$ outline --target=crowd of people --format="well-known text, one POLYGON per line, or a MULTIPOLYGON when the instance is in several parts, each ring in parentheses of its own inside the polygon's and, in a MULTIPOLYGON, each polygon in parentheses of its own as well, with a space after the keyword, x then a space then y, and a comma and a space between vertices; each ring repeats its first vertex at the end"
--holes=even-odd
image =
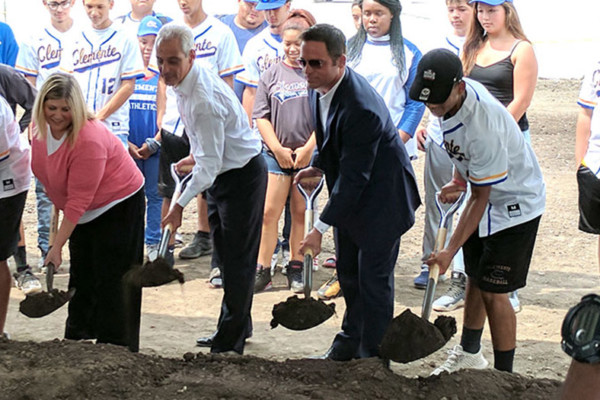
MULTIPOLYGON (((439 265, 442 280, 452 264, 450 289, 434 302, 433 309, 443 312, 465 307, 461 340, 434 374, 489 365, 481 353, 481 336, 487 319, 491 330, 495 369, 511 372, 516 346, 516 314, 520 309, 517 290, 525 286, 537 230, 545 203, 545 184, 530 142, 530 129, 526 114, 537 82, 537 64, 532 45, 524 33, 512 0, 445 0, 450 25, 448 36, 439 40, 441 48, 422 55, 418 43, 403 36, 400 0, 355 0, 348 12, 358 30, 348 40, 335 26, 319 23, 309 11, 293 8, 292 0, 238 0, 238 14, 210 17, 199 0, 177 0, 182 14, 169 17, 153 11, 154 0, 131 0, 131 12, 112 20, 109 15, 115 0, 82 0, 90 21, 74 21, 69 14, 77 0, 41 0, 51 20, 20 45, 14 56, 0 60, 15 67, 0 67, 0 220, 5 228, 0 236, 0 333, 4 332, 11 278, 7 260, 14 255, 16 268, 13 278, 26 295, 42 291, 42 285, 27 261, 21 217, 34 172, 41 268, 59 268, 63 247, 68 243, 70 255, 69 287, 76 289, 66 322, 65 339, 91 339, 139 350, 141 289, 123 282, 123 276, 136 264, 157 256, 162 226, 180 227, 185 206, 196 198, 199 216, 194 239, 177 255, 184 260, 212 254, 209 284, 224 291, 216 333, 196 341, 214 352, 243 352, 246 339, 253 335, 251 313, 253 294, 271 288, 277 252, 288 249, 282 270, 293 293, 303 292, 303 254, 309 248, 318 255, 323 234, 333 227, 336 251, 325 263, 336 272, 317 292, 323 300, 343 296, 347 306, 341 329, 324 358, 340 361, 379 355, 379 345, 394 312, 394 272, 402 235, 414 225, 414 213, 421 203, 411 162, 425 152, 423 263, 413 286, 425 289, 432 264, 439 265), (304 201, 295 186, 303 177, 324 175, 330 196, 310 232, 304 233, 304 201), (464 191, 467 195, 454 231, 450 230, 444 249, 434 255, 435 234, 440 220, 435 199, 453 203, 464 191), (179 198, 173 199, 172 163, 180 174, 191 167, 192 179, 179 198), (63 212, 62 222, 50 244, 50 221, 53 207, 63 212), (26 110, 19 124, 15 120, 15 104, 26 110), (281 241, 278 226, 283 213, 286 221, 281 241)), ((583 82, 576 148, 582 230, 599 235, 599 157, 597 124, 598 64, 583 82)), ((177 235, 172 235, 165 257, 173 267, 177 235)))

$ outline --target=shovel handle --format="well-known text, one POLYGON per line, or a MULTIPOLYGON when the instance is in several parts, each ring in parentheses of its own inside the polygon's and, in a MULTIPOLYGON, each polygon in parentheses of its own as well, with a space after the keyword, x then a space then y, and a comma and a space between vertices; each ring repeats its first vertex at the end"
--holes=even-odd
MULTIPOLYGON (((56 207, 52 204, 51 211, 49 235, 49 242, 48 251, 51 249, 54 243, 58 230, 59 216, 59 212, 56 207)), ((47 290, 50 294, 53 288, 53 279, 56 266, 52 263, 48 263, 46 270, 46 282, 47 290)))

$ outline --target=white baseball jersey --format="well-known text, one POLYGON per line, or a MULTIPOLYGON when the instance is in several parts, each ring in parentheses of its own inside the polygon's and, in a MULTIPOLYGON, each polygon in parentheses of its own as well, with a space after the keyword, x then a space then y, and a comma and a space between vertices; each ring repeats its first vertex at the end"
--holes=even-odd
MULTIPOLYGON (((132 35, 136 40, 139 27, 141 20, 137 20, 133 19, 130 12, 114 19, 113 22, 115 24, 115 28, 119 30, 125 30, 131 37, 132 35)), ((171 18, 159 13, 152 11, 151 15, 159 19, 163 25, 173 20, 171 18)))
MULTIPOLYGON (((363 76, 384 100, 396 127, 413 136, 422 117, 425 108, 423 104, 409 99, 408 91, 412 83, 421 54, 417 47, 409 41, 404 38, 404 47, 405 67, 402 75, 399 74, 392 55, 389 35, 385 35, 380 38, 368 37, 363 46, 360 58, 350 63, 350 67, 363 76), (416 110, 407 107, 411 101, 416 110)), ((412 160, 417 157, 417 149, 416 140, 411 138, 404 144, 409 156, 412 160)))
POLYGON ((588 144, 588 148, 583 160, 583 164, 589 168, 596 176, 600 177, 600 112, 596 112, 596 108, 600 97, 600 61, 593 64, 589 71, 585 75, 579 95, 578 104, 583 107, 593 110, 591 122, 591 132, 588 144))
POLYGON ((458 172, 474 186, 492 186, 488 204, 479 225, 479 236, 484 237, 531 220, 541 215, 545 207, 545 185, 537 159, 530 144, 526 142, 519 127, 512 116, 500 102, 496 99, 479 83, 465 77, 467 97, 455 116, 441 120, 445 148, 458 172))
POLYGON ((244 71, 238 74, 235 79, 239 82, 247 86, 253 87, 257 87, 261 74, 272 66, 282 61, 285 55, 283 50, 283 46, 280 36, 271 34, 269 27, 265 29, 247 42, 242 56, 244 64, 244 71))
POLYGON ((65 48, 71 43, 75 41, 75 36, 82 30, 74 25, 69 30, 63 33, 55 29, 51 25, 41 30, 38 30, 33 34, 24 42, 20 46, 15 68, 26 76, 32 76, 36 78, 36 86, 38 90, 49 75, 58 71, 62 60, 66 54, 65 48))
MULTIPOLYGON (((439 119, 435 118, 430 118, 429 123, 427 129, 427 140, 433 142, 439 146, 443 148, 443 137, 439 123, 439 119)), ((443 43, 440 47, 447 49, 451 51, 460 57, 462 50, 464 44, 466 40, 466 36, 462 37, 454 35, 448 35, 443 43)))
MULTIPOLYGON (((91 110, 96 112, 103 108, 121 86, 122 81, 137 78, 144 76, 144 64, 137 41, 122 31, 118 31, 113 24, 104 30, 96 30, 90 27, 85 29, 76 36, 65 68, 74 74, 82 89, 86 103, 91 110)), ((123 105, 104 121, 109 130, 116 134, 128 134, 129 128, 129 102, 125 101, 123 105)))
POLYGON ((11 109, 8 103, 4 98, 0 96, 0 198, 6 198, 11 197, 28 190, 32 179, 30 163, 30 148, 25 135, 21 135, 19 126, 11 109))

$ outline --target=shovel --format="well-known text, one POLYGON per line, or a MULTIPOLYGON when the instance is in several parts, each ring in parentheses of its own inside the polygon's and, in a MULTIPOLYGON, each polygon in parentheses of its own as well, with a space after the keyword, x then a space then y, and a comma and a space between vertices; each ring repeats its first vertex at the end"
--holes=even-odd
MULTIPOLYGON (((302 299, 295 295, 290 297, 284 302, 276 304, 273 308, 271 325, 272 329, 280 325, 292 330, 304 330, 312 328, 322 323, 331 317, 335 312, 335 303, 327 305, 322 300, 318 300, 311 298, 313 265, 313 251, 309 247, 304 253, 303 268, 304 298, 302 299)), ((316 176, 303 178, 297 185, 298 189, 303 196, 306 203, 305 218, 305 234, 307 234, 313 229, 315 201, 323 186, 324 180, 322 176, 316 176)))
MULTIPOLYGON (((27 295, 25 299, 20 302, 19 309, 20 312, 30 318, 38 318, 46 316, 59 309, 71 299, 75 292, 75 288, 71 288, 68 292, 58 290, 53 288, 53 281, 55 268, 54 264, 50 263, 47 265, 46 280, 47 292, 43 292, 27 295)), ((51 213, 51 218, 49 244, 50 248, 54 242, 58 227, 59 212, 53 205, 51 213)))
MULTIPOLYGON (((429 267, 429 277, 423 301, 421 318, 414 314, 408 309, 393 319, 383 337, 380 349, 380 354, 382 358, 402 363, 410 362, 427 356, 443 347, 457 331, 455 318, 444 316, 439 316, 433 324, 429 320, 439 275, 439 265, 435 264, 429 267)), ((456 212, 462 203, 464 196, 464 192, 445 212, 440 201, 438 192, 435 196, 436 205, 440 216, 440 220, 434 250, 435 254, 444 249, 450 217, 456 212)))
MULTIPOLYGON (((154 287, 166 284, 176 280, 181 284, 185 283, 184 275, 179 270, 174 268, 165 260, 165 256, 168 250, 168 245, 172 234, 173 228, 171 224, 167 224, 164 229, 159 243, 157 259, 147 261, 143 266, 131 269, 124 278, 138 287, 154 287)), ((180 177, 175 168, 175 164, 171 164, 171 174, 175 183, 175 189, 170 203, 169 212, 173 209, 177 201, 183 190, 192 177, 191 168, 187 167, 183 168, 187 173, 184 177, 180 177)))

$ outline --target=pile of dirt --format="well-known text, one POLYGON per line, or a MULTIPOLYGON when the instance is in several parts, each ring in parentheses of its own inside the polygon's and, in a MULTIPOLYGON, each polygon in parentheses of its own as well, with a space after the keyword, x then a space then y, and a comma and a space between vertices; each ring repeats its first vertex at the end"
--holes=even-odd
POLYGON ((323 360, 290 360, 279 362, 248 356, 199 354, 187 353, 179 360, 131 353, 117 346, 57 340, 43 343, 21 342, 2 340, 0 344, 0 399, 175 399, 226 398, 327 399, 331 398, 410 399, 551 399, 556 393, 560 385, 558 381, 546 379, 529 379, 516 374, 501 373, 493 370, 469 371, 435 377, 412 379, 394 374, 376 359, 340 363, 323 360))

